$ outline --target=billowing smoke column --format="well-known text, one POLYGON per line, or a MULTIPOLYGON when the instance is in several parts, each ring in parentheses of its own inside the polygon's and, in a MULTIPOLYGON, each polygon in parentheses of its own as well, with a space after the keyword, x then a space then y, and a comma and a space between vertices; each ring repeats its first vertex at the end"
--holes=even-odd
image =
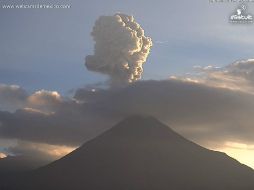
POLYGON ((134 19, 133 16, 130 16, 123 14, 118 13, 113 16, 103 16, 99 17, 94 26, 91 34, 95 42, 94 51, 94 55, 90 55, 86 56, 85 64, 88 70, 106 74, 110 76, 112 85, 119 85, 133 82, 141 78, 143 71, 142 65, 145 63, 150 51, 152 44, 152 40, 144 35, 144 30, 140 26, 134 19))

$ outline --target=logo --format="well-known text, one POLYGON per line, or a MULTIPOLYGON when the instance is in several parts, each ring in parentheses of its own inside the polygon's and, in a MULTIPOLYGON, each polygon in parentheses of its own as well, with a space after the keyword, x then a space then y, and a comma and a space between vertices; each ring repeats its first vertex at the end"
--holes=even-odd
POLYGON ((247 6, 244 4, 242 4, 242 5, 238 7, 233 15, 231 15, 229 19, 231 23, 252 23, 253 21, 253 16, 251 14, 247 13, 246 14, 247 6))

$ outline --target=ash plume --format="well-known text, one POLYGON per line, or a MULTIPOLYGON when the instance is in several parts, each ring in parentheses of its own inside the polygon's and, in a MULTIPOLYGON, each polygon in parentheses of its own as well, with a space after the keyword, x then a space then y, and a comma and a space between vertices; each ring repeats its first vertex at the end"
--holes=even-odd
POLYGON ((111 81, 111 85, 120 85, 124 84, 131 83, 140 79, 143 72, 143 64, 145 63, 150 51, 152 44, 152 40, 144 35, 144 31, 138 23, 134 20, 133 16, 130 16, 123 14, 118 13, 112 16, 100 16, 97 21, 96 21, 91 34, 95 42, 94 49, 94 55, 90 55, 86 56, 85 63, 86 68, 91 71, 97 72, 109 75, 111 81))

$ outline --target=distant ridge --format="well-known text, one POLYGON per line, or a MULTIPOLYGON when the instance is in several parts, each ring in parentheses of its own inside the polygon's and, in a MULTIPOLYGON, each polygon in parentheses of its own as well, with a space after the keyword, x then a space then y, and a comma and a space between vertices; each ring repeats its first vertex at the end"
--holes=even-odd
POLYGON ((61 159, 30 173, 19 182, 15 184, 17 190, 114 190, 254 190, 254 171, 223 153, 206 149, 184 138, 156 119, 152 117, 144 116, 132 116, 125 119, 107 131, 95 138, 61 159))

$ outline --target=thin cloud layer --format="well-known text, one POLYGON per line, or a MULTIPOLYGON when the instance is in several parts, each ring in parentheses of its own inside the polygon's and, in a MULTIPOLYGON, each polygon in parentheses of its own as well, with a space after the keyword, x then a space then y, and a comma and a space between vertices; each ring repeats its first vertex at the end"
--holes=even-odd
POLYGON ((11 154, 16 156, 23 155, 33 156, 34 158, 38 158, 42 160, 55 160, 60 158, 74 150, 77 147, 62 146, 52 145, 41 143, 37 143, 22 141, 18 141, 16 145, 14 146, 9 147, 6 151, 11 154))
POLYGON ((244 92, 254 94, 254 59, 249 59, 245 60, 241 60, 228 65, 224 67, 213 67, 215 66, 199 67, 200 66, 195 67, 197 72, 196 75, 192 75, 188 77, 184 76, 185 77, 172 77, 174 78, 181 79, 186 81, 190 81, 197 82, 216 87, 225 88, 233 90, 243 91, 244 92))

